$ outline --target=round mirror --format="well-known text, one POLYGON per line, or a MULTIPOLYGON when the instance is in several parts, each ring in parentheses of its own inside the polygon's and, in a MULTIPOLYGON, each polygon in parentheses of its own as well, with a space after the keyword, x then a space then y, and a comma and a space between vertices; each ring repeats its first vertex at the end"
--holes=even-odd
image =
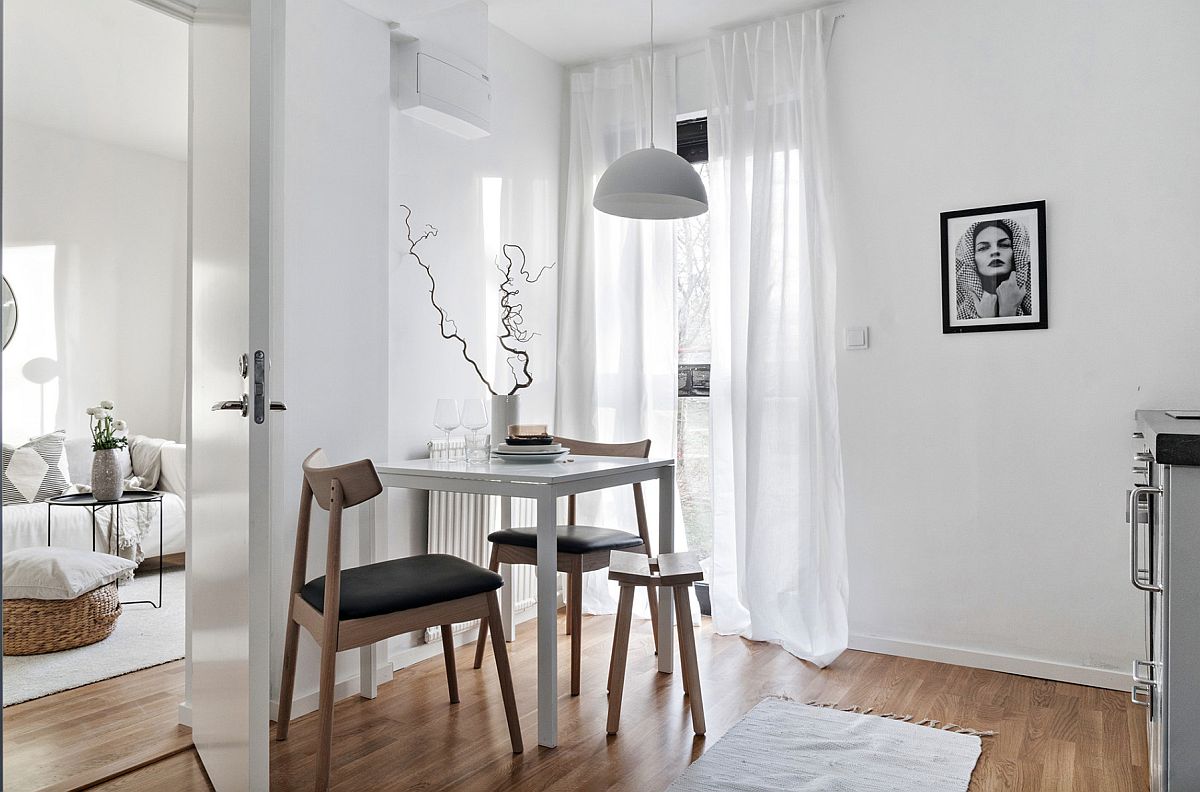
POLYGON ((3 278, 0 290, 0 307, 2 307, 2 349, 7 347, 15 331, 18 317, 18 311, 15 297, 6 278, 3 278))

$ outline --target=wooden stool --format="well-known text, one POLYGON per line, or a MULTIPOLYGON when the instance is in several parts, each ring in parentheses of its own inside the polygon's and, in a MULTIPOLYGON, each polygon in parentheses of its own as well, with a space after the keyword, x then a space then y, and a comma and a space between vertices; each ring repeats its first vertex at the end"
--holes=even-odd
POLYGON ((618 730, 629 640, 634 593, 637 586, 663 586, 671 589, 675 608, 684 691, 689 700, 694 730, 697 735, 704 735, 706 730, 691 613, 689 591, 693 583, 704 578, 696 555, 691 552, 664 554, 655 559, 636 553, 612 551, 609 565, 609 578, 620 583, 620 596, 609 672, 609 706, 607 733, 615 735, 618 730))

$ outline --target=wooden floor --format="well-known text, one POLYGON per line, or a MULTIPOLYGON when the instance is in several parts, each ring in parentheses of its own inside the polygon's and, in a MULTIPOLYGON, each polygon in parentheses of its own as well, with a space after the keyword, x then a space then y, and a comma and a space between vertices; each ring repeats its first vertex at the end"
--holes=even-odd
MULTIPOLYGON (((559 749, 537 748, 535 702, 536 652, 533 621, 520 626, 520 641, 510 645, 526 749, 523 755, 511 755, 490 649, 482 671, 471 670, 472 647, 458 651, 460 704, 449 705, 441 657, 399 671, 374 702, 349 698, 336 706, 333 781, 334 790, 634 790, 648 792, 663 789, 764 696, 778 695, 904 713, 998 732, 983 740, 983 751, 970 790, 1080 790, 1114 792, 1147 790, 1143 711, 1128 702, 1128 694, 850 650, 822 672, 775 647, 713 635, 706 622, 698 643, 709 733, 705 739, 693 737, 678 677, 657 674, 647 622, 635 622, 620 735, 605 736, 605 677, 613 618, 584 617, 584 694, 561 697, 559 749)), ((288 742, 272 744, 271 790, 311 790, 316 719, 311 714, 295 721, 288 742)), ((104 790, 210 790, 195 753, 188 751, 98 787, 104 790)), ((560 665, 560 692, 568 689, 569 671, 565 662, 560 665)), ((565 635, 559 645, 561 659, 570 656, 565 635)))
POLYGON ((178 725, 178 707, 184 696, 184 662, 177 661, 5 708, 3 712, 3 787, 6 792, 21 792, 44 789, 68 789, 80 786, 81 780, 106 777, 112 767, 126 768, 139 762, 141 757, 157 757, 191 744, 190 729, 178 725))

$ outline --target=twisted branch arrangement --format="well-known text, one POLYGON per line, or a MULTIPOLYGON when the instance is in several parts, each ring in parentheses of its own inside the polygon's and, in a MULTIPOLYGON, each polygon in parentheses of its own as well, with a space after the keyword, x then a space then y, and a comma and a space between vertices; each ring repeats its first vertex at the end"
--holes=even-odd
MULTIPOLYGON (((496 267, 503 277, 499 288, 501 333, 497 335, 498 344, 508 353, 507 363, 513 376, 513 386, 505 395, 513 395, 519 390, 530 386, 533 382, 528 351, 524 346, 539 334, 524 328, 523 304, 514 300, 519 296, 518 277, 528 284, 536 283, 544 273, 554 267, 554 263, 542 267, 534 276, 526 269, 526 257, 522 248, 514 244, 504 244, 501 253, 507 263, 501 264, 497 258, 496 267)), ((423 233, 414 238, 411 223, 412 210, 404 204, 400 206, 404 212, 408 252, 424 271, 429 281, 430 302, 438 314, 438 328, 443 338, 457 343, 465 360, 470 364, 491 395, 499 395, 472 356, 467 340, 459 334, 456 323, 436 301, 436 282, 430 265, 424 262, 417 251, 417 247, 428 238, 437 236, 437 228, 427 224, 423 233)))

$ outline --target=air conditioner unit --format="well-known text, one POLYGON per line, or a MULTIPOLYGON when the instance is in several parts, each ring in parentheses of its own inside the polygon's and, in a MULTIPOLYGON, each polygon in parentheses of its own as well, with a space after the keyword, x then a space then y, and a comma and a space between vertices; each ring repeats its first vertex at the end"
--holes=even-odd
POLYGON ((392 80, 393 100, 402 112, 462 137, 472 139, 489 135, 491 90, 487 72, 487 5, 480 0, 466 0, 433 13, 393 25, 392 56, 392 80))

